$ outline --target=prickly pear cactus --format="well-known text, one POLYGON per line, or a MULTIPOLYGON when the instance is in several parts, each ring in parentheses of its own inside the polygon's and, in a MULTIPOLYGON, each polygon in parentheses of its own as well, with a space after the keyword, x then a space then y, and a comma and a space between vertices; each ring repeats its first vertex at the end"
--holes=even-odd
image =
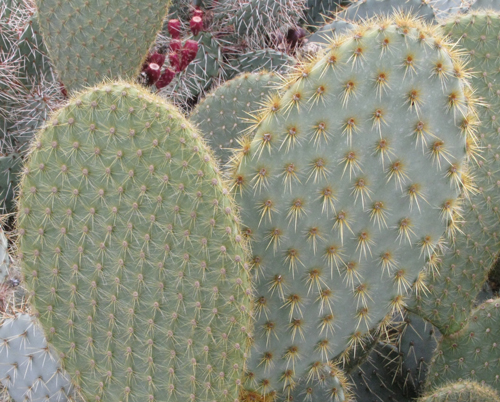
POLYGON ((471 381, 464 381, 449 384, 431 391, 419 398, 417 402, 500 402, 500 397, 496 391, 486 385, 471 381))
POLYGON ((14 196, 15 198, 15 189, 18 183, 18 177, 21 172, 22 162, 21 155, 17 153, 12 153, 4 156, 0 156, 0 212, 5 213, 12 213, 15 205, 14 196))
POLYGON ((7 389, 12 400, 16 402, 34 401, 63 402, 71 398, 73 391, 69 377, 61 368, 57 354, 48 346, 42 329, 37 326, 35 318, 25 313, 19 313, 11 317, 3 317, 0 321, 0 381, 7 389))
POLYGON ((247 73, 225 82, 198 104, 190 115, 190 122, 196 124, 213 149, 217 157, 224 166, 229 160, 233 149, 237 147, 239 138, 252 124, 250 118, 251 114, 262 108, 275 88, 281 81, 277 74, 263 72, 251 74, 247 73))
POLYGON ((499 223, 498 214, 498 186, 493 184, 499 181, 500 158, 497 148, 500 126, 497 121, 496 112, 500 104, 498 100, 497 92, 500 88, 495 80, 499 65, 492 55, 496 54, 500 21, 498 14, 486 12, 472 12, 467 15, 456 16, 448 20, 443 27, 445 32, 465 50, 470 58, 469 64, 475 72, 470 81, 476 95, 485 99, 477 108, 478 118, 483 123, 477 126, 477 119, 472 119, 466 124, 478 131, 477 146, 484 150, 481 157, 476 157, 470 164, 470 169, 477 192, 462 201, 461 223, 457 225, 457 235, 453 247, 445 251, 444 255, 438 256, 441 275, 431 277, 427 286, 430 290, 430 294, 417 297, 416 303, 410 300, 409 308, 429 320, 444 333, 451 334, 463 328, 473 306, 474 300, 480 291, 497 256, 499 247, 498 230, 499 223))
POLYGON ((217 172, 216 164, 199 135, 174 107, 143 89, 127 82, 116 82, 95 87, 72 98, 67 106, 54 115, 46 128, 37 136, 22 179, 17 222, 21 263, 34 308, 38 311, 47 339, 60 353, 62 364, 85 399, 108 401, 129 399, 146 400, 235 401, 245 360, 250 324, 250 285, 245 267, 246 249, 236 221, 235 207, 217 172))
POLYGON ((36 0, 41 31, 51 59, 60 78, 68 91, 73 91, 89 85, 100 83, 104 78, 135 78, 139 73, 148 51, 161 27, 169 5, 169 0, 130 0, 124 3, 78 0, 63 1, 57 0, 36 0))
POLYGON ((0 152, 5 154, 27 148, 26 144, 45 120, 50 111, 59 104, 63 97, 47 56, 47 52, 38 28, 38 22, 35 8, 31 1, 21 0, 3 1, 0 5, 0 62, 2 66, 2 75, 0 81, 0 152))
POLYGON ((441 386, 451 381, 473 380, 488 385, 500 392, 500 373, 497 368, 500 357, 499 343, 500 335, 500 299, 490 299, 475 309, 471 314, 467 327, 452 335, 443 336, 433 357, 428 378, 427 388, 441 386))
POLYGON ((334 38, 334 35, 340 35, 349 30, 354 28, 356 26, 350 22, 342 20, 335 20, 330 23, 323 26, 308 38, 307 44, 309 45, 312 43, 323 46, 330 44, 334 38))
POLYGON ((239 73, 248 72, 271 71, 280 73, 284 73, 290 70, 290 68, 297 63, 296 59, 283 52, 272 49, 262 49, 245 53, 240 55, 231 61, 231 70, 228 71, 228 77, 231 78, 239 73))
POLYGON ((368 19, 378 15, 391 15, 396 11, 406 13, 421 18, 427 22, 434 22, 435 18, 435 12, 427 0, 353 0, 350 6, 339 13, 338 17, 347 20, 356 21, 360 21, 368 19))
POLYGON ((239 38, 243 39, 247 42, 254 43, 259 46, 265 46, 271 33, 297 27, 300 20, 304 18, 305 0, 251 0, 243 2, 236 0, 224 0, 219 3, 220 12, 227 13, 230 17, 226 24, 234 27, 233 29, 239 38))
POLYGON ((415 280, 445 232, 460 191, 460 172, 464 164, 468 132, 461 127, 466 118, 463 72, 461 62, 436 30, 410 18, 398 17, 395 24, 384 20, 369 23, 333 44, 322 57, 316 59, 288 79, 289 87, 280 100, 262 111, 256 134, 250 146, 243 149, 235 160, 232 180, 247 234, 252 240, 256 295, 255 345, 249 363, 248 386, 264 393, 291 388, 303 375, 312 380, 320 366, 350 346, 359 344, 365 333, 378 326, 389 313, 400 310, 411 283, 415 280))
POLYGON ((475 0, 470 7, 470 10, 489 10, 500 11, 500 4, 495 0, 475 0))

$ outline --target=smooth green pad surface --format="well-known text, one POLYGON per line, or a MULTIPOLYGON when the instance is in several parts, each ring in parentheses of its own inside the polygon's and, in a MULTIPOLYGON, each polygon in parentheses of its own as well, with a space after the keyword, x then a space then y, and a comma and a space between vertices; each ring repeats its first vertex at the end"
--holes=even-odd
POLYGON ((418 399, 418 402, 500 402, 500 398, 496 392, 488 386, 476 382, 467 381, 463 382, 454 383, 435 389, 418 399))
POLYGON ((41 328, 37 326, 36 319, 28 314, 17 313, 13 318, 6 318, 0 321, 0 381, 8 390, 9 394, 13 401, 18 402, 32 401, 63 402, 73 397, 73 392, 69 377, 61 368, 58 357, 48 345, 41 328))
POLYGON ((351 5, 346 9, 340 12, 338 16, 346 20, 356 21, 360 21, 368 19, 378 15, 390 15, 397 11, 401 11, 406 13, 410 13, 415 16, 419 17, 428 22, 433 22, 435 19, 435 15, 434 11, 427 1, 423 0, 360 0, 358 1, 353 1, 351 5))
POLYGON ((101 82, 105 78, 135 78, 140 71, 142 65, 141 61, 146 57, 148 50, 162 26, 162 20, 166 16, 169 0, 129 0, 125 2, 118 0, 103 1, 71 0, 36 0, 41 30, 52 62, 60 78, 68 92, 101 82))
POLYGON ((235 218, 234 206, 217 173, 215 163, 200 136, 174 107, 140 87, 123 82, 96 87, 80 94, 54 116, 48 126, 37 137, 22 180, 18 220, 19 244, 23 271, 47 338, 61 353, 63 365, 88 401, 152 400, 233 401, 237 396, 249 331, 250 285, 244 266, 245 250, 235 218))
POLYGON ((500 334, 500 299, 490 299, 472 311, 467 327, 457 333, 442 338, 432 360, 428 380, 428 387, 442 386, 448 382, 471 380, 486 384, 500 392, 500 352, 499 348, 500 334))
POLYGON ((391 311, 399 309, 411 283, 416 279, 447 226, 449 203, 453 205, 460 192, 457 183, 460 168, 465 157, 466 136, 460 127, 465 117, 463 81, 454 77, 454 63, 443 40, 413 20, 398 20, 399 27, 383 22, 367 26, 343 39, 324 56, 294 75, 280 102, 262 111, 260 125, 250 147, 242 153, 240 165, 233 173, 234 185, 247 233, 253 240, 256 298, 256 316, 255 343, 249 365, 252 381, 249 386, 282 389, 305 375, 312 377, 320 363, 336 356, 374 327, 391 311))
POLYGON ((197 105, 190 116, 190 121, 196 124, 213 149, 222 164, 227 164, 232 154, 231 150, 238 146, 237 140, 243 132, 251 126, 252 122, 250 118, 251 114, 261 109, 280 80, 278 75, 265 73, 244 74, 224 83, 197 105))

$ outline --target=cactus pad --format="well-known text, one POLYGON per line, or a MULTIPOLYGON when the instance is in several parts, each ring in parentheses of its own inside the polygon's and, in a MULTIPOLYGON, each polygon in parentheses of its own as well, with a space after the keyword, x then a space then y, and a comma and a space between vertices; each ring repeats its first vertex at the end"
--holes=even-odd
POLYGON ((36 139, 21 182, 18 221, 20 259, 25 278, 48 341, 60 352, 63 366, 71 376, 74 384, 87 400, 149 400, 232 401, 237 397, 248 341, 250 301, 250 287, 245 265, 246 249, 237 225, 234 205, 222 184, 214 161, 200 136, 173 106, 144 89, 126 82, 116 82, 95 87, 72 98, 67 106, 57 112, 36 139))
POLYGON ((76 0, 65 1, 55 0, 36 0, 42 34, 51 59, 61 80, 69 92, 82 87, 99 83, 106 77, 119 78, 134 78, 138 75, 149 48, 162 27, 162 21, 166 14, 169 1, 161 0, 130 0, 124 3, 76 0))
POLYGON ((428 386, 441 386, 451 381, 471 380, 480 382, 500 391, 500 373, 499 369, 500 355, 499 341, 500 337, 500 299, 490 299, 472 311, 467 327, 452 335, 443 336, 435 353, 431 364, 428 379, 428 386))
POLYGON ((14 202, 15 188, 18 183, 18 176, 20 173, 22 165, 22 160, 20 154, 15 153, 3 156, 0 156, 0 210, 4 213, 9 213, 13 212, 14 206, 14 202))
POLYGON ((31 401, 64 402, 73 391, 69 378, 61 368, 57 354, 48 346, 41 328, 37 327, 36 320, 28 314, 17 313, 13 318, 5 318, 0 321, 0 381, 7 389, 13 401, 18 402, 31 401))
POLYGON ((347 20, 356 21, 360 21, 368 19, 378 15, 392 15, 395 11, 402 12, 421 18, 427 22, 433 22, 435 19, 435 14, 433 8, 429 5, 427 0, 354 0, 350 6, 338 14, 339 17, 347 20))
POLYGON ((263 72, 252 74, 247 73, 226 82, 206 97, 203 101, 199 103, 190 115, 190 121, 198 125, 199 129, 212 147, 222 164, 227 164, 231 155, 231 148, 236 148, 238 137, 252 124, 249 120, 250 114, 262 108, 273 89, 280 81, 279 77, 272 73, 263 72))
POLYGON ((490 387, 476 382, 468 381, 461 382, 453 383, 433 390, 427 393, 418 399, 417 402, 500 402, 500 398, 497 392, 490 387))
POLYGON ((256 318, 255 343, 249 363, 250 385, 264 391, 292 387, 300 377, 313 378, 320 364, 338 355, 350 345, 356 345, 366 332, 380 324, 389 313, 401 309, 410 284, 415 280, 446 229, 460 191, 460 173, 466 154, 467 131, 462 128, 466 113, 461 64, 442 37, 419 21, 401 17, 394 24, 385 20, 371 22, 342 37, 327 50, 326 54, 297 70, 288 80, 289 86, 282 97, 262 111, 257 132, 251 144, 243 149, 232 173, 234 190, 241 207, 242 220, 252 244, 256 283, 256 318))

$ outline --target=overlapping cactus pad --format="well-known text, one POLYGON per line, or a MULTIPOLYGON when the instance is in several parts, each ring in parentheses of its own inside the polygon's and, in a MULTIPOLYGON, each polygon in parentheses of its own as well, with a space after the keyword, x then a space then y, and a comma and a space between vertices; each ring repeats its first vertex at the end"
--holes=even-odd
POLYGON ((15 402, 32 401, 63 402, 74 396, 70 381, 66 373, 61 369, 57 355, 47 344, 41 328, 37 327, 36 319, 28 314, 19 313, 14 316, 0 320, 0 381, 9 391, 10 396, 15 402))
POLYGON ((433 386, 441 386, 450 381, 456 381, 471 380, 486 384, 500 392, 500 351, 499 347, 500 337, 500 299, 490 299, 478 307, 472 313, 467 327, 455 334, 443 337, 433 358, 428 379, 428 383, 433 386))
POLYGON ((322 364, 360 341, 366 332, 379 325, 390 312, 403 308, 405 295, 448 228, 451 234, 455 226, 450 220, 460 191, 461 173, 466 156, 467 116, 462 66, 445 41, 432 29, 404 16, 395 16, 395 23, 384 20, 369 23, 340 38, 328 48, 326 53, 291 76, 283 96, 262 112, 257 132, 251 144, 242 150, 233 172, 233 183, 247 235, 254 240, 252 247, 256 282, 256 311, 255 342, 250 360, 246 386, 264 393, 293 387, 301 377, 314 378, 322 364))
POLYGON ((450 384, 434 390, 430 392, 418 399, 418 402, 500 402, 500 397, 494 390, 489 387, 479 383, 470 381, 465 381, 450 384))
POLYGON ((37 137, 22 180, 18 219, 22 267, 48 341, 60 352, 63 365, 86 400, 171 401, 233 401, 237 398, 250 329, 250 287, 245 264, 246 249, 236 221, 235 208, 217 173, 215 162, 198 134, 174 107, 143 89, 124 81, 95 87, 75 97, 51 119, 50 123, 37 137))
POLYGON ((190 116, 190 120, 198 126, 216 154, 223 164, 227 163, 232 154, 231 149, 238 147, 238 139, 252 123, 250 116, 263 107, 280 80, 279 76, 273 73, 262 72, 253 74, 243 74, 227 82, 218 88, 197 105, 190 116))
POLYGON ((101 82, 105 77, 122 78, 133 78, 140 72, 141 60, 145 59, 148 50, 162 26, 162 21, 167 12, 169 0, 131 0, 123 2, 119 1, 49 0, 36 0, 39 13, 40 28, 51 59, 61 80, 69 91, 101 82))

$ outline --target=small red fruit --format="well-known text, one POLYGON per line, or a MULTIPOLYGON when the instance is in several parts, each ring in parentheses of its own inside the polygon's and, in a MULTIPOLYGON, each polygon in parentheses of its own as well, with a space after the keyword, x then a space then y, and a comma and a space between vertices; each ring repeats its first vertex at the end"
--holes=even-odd
POLYGON ((168 30, 173 39, 178 39, 180 38, 181 28, 181 24, 179 20, 175 19, 172 19, 168 21, 168 30))
POLYGON ((147 61, 149 63, 153 63, 157 64, 161 67, 164 63, 166 58, 165 54, 161 54, 157 52, 156 52, 149 55, 147 61))
POLYGON ((174 69, 176 72, 180 71, 180 63, 181 65, 179 54, 177 53, 171 52, 169 55, 169 60, 171 65, 174 69))
POLYGON ((161 74, 161 66, 155 63, 150 63, 144 71, 147 77, 147 85, 153 85, 159 78, 161 74))
POLYGON ((195 58, 198 51, 198 42, 193 40, 187 40, 184 45, 184 46, 181 50, 181 58, 180 71, 184 70, 195 58))
POLYGON ((178 39, 172 39, 170 42, 170 50, 173 52, 179 52, 182 47, 182 42, 178 39))
POLYGON ((190 21, 190 27, 192 32, 194 36, 198 35, 199 32, 203 30, 203 21, 201 17, 196 15, 192 17, 190 21))
POLYGON ((167 86, 173 79, 175 76, 176 72, 172 70, 168 67, 160 77, 156 83, 156 88, 160 89, 167 86))

